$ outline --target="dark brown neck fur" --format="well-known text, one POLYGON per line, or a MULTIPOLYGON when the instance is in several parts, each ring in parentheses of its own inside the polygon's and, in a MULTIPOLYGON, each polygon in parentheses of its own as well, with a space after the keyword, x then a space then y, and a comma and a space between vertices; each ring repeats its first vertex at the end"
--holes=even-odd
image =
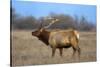
POLYGON ((45 30, 42 30, 41 35, 40 33, 39 39, 45 43, 47 45, 49 45, 48 39, 49 41, 50 32, 45 30))

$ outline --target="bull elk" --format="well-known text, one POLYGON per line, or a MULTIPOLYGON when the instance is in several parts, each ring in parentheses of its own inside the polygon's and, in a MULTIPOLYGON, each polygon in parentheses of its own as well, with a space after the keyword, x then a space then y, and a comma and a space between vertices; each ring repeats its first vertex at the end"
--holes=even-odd
POLYGON ((71 29, 64 31, 66 30, 54 31, 49 31, 45 29, 49 27, 52 25, 52 24, 58 21, 58 19, 55 20, 53 20, 48 26, 44 27, 43 28, 41 24, 41 27, 37 30, 32 32, 32 35, 35 36, 41 41, 47 45, 51 45, 50 46, 52 49, 52 56, 56 55, 55 54, 56 47, 57 48, 58 48, 60 52, 60 56, 62 56, 63 52, 63 48, 67 48, 72 47, 73 49, 73 57, 77 50, 78 53, 78 56, 80 56, 80 49, 78 44, 79 40, 79 35, 78 31, 71 29))

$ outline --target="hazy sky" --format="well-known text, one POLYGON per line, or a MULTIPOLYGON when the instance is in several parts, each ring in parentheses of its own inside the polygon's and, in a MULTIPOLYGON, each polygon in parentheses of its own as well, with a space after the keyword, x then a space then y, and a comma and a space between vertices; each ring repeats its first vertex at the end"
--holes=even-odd
POLYGON ((55 3, 50 3, 36 2, 30 1, 32 2, 28 1, 18 1, 12 0, 12 7, 15 8, 16 12, 19 14, 26 16, 30 16, 31 15, 37 18, 44 16, 46 16, 50 14, 52 12, 58 14, 67 14, 73 16, 77 15, 79 18, 82 16, 86 17, 88 21, 96 23, 96 6, 92 5, 81 5, 69 4, 55 3))

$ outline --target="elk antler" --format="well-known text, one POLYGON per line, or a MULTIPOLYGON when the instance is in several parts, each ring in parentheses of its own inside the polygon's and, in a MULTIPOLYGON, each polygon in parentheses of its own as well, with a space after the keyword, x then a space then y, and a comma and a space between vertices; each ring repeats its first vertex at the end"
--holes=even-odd
POLYGON ((42 19, 42 21, 45 20, 49 19, 49 20, 52 20, 51 23, 49 23, 50 24, 44 27, 43 27, 43 23, 41 21, 39 29, 47 28, 51 26, 52 24, 54 24, 55 22, 59 21, 59 19, 55 19, 51 17, 46 17, 44 19, 42 19), (43 28, 42 27, 43 27, 43 28))
MULTIPOLYGON (((52 22, 48 25, 43 28, 48 28, 49 27, 56 22, 60 20, 58 19, 54 19, 56 20, 52 20, 52 22)), ((52 19, 51 17, 50 19, 52 19)))

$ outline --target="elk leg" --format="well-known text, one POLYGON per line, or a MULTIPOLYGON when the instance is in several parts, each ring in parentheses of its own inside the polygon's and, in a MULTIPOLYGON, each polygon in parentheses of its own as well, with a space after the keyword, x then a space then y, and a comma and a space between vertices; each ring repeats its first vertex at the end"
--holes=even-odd
POLYGON ((77 50, 78 53, 78 57, 80 58, 80 49, 78 45, 77 47, 73 47, 73 52, 74 50, 73 55, 74 56, 77 50))
POLYGON ((60 56, 62 56, 63 50, 63 48, 59 48, 60 54, 60 56))
POLYGON ((52 48, 52 57, 54 57, 56 48, 52 48))
POLYGON ((80 55, 81 51, 79 47, 79 45, 77 49, 79 58, 80 58, 80 55))
POLYGON ((76 50, 73 46, 73 53, 72 57, 74 57, 76 52, 76 50))

